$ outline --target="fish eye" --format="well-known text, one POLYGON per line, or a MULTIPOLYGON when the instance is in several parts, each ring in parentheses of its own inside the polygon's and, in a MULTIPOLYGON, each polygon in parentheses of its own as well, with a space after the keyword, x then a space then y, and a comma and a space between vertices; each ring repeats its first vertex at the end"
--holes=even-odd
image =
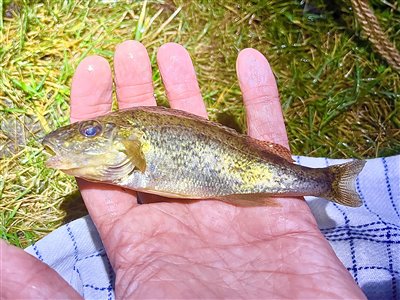
POLYGON ((102 129, 101 125, 96 121, 90 121, 82 124, 80 128, 80 132, 83 136, 91 138, 92 137, 94 137, 100 133, 101 133, 102 129))

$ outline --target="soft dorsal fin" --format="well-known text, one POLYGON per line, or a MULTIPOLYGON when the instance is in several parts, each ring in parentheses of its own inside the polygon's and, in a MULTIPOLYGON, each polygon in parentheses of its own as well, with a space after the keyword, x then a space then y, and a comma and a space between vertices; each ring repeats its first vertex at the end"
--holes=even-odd
POLYGON ((292 163, 294 161, 292 158, 290 150, 283 146, 269 141, 264 141, 253 139, 252 138, 252 142, 254 142, 267 151, 277 155, 283 158, 292 163))
POLYGON ((142 150, 141 144, 140 141, 135 139, 136 140, 130 140, 123 142, 123 143, 125 147, 125 151, 129 159, 135 167, 143 173, 145 172, 146 168, 146 162, 144 154, 142 150))

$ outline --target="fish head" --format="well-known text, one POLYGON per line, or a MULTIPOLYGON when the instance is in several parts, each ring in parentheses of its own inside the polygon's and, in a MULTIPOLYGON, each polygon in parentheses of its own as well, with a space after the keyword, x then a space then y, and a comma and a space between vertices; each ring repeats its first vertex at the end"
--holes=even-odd
POLYGON ((103 117, 98 119, 78 122, 62 127, 50 133, 43 139, 42 143, 47 153, 51 156, 46 162, 46 166, 51 168, 60 169, 67 174, 93 181, 112 182, 125 176, 131 172, 135 167, 132 163, 127 154, 124 143, 127 134, 123 134, 125 129, 120 127, 117 122, 112 122, 103 117))

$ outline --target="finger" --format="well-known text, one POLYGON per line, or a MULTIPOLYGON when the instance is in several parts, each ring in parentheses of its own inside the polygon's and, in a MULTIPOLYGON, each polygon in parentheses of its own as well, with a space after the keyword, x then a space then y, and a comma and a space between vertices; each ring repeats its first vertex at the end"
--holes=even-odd
MULTIPOLYGON (((236 66, 239 83, 243 96, 244 103, 246 110, 248 134, 257 139, 270 141, 284 146, 289 149, 288 140, 279 98, 279 95, 274 75, 267 60, 261 53, 254 49, 249 48, 241 51, 238 57, 236 66)), ((302 198, 279 198, 279 202, 282 206, 282 213, 285 214, 289 211, 304 212, 304 216, 312 213, 305 201, 296 201, 302 198)))
POLYGON ((146 49, 140 42, 129 40, 118 45, 114 57, 114 62, 116 89, 119 107, 122 108, 127 108, 137 106, 145 106, 156 105, 152 80, 152 76, 151 63, 146 49))
POLYGON ((111 110, 112 98, 112 82, 111 71, 108 63, 104 58, 97 56, 91 56, 86 58, 79 64, 72 80, 71 95, 71 122, 74 122, 95 117, 106 113, 111 110))
MULTIPOLYGON (((112 98, 112 79, 111 70, 108 63, 105 59, 98 56, 93 56, 85 59, 80 63, 74 75, 71 90, 71 122, 94 117, 107 113, 111 110, 112 98)), ((128 210, 137 204, 134 192, 127 192, 121 188, 109 185, 89 182, 79 179, 77 180, 81 193, 89 212, 105 243, 108 231, 113 222, 128 210)))
POLYGON ((207 112, 201 95, 194 68, 188 52, 180 45, 175 43, 167 43, 160 48, 157 54, 157 60, 162 78, 171 107, 177 109, 184 110, 198 115, 207 118, 207 112))
POLYGON ((29 254, 20 249, 13 246, 9 245, 4 241, 0 239, 0 272, 1 276, 0 289, 0 299, 82 299, 80 295, 55 271, 48 266, 29 254))
POLYGON ((271 141, 282 145, 289 148, 287 135, 284 123, 278 91, 273 73, 266 58, 261 53, 254 49, 249 48, 241 51, 238 56, 236 68, 240 86, 243 95, 244 103, 246 109, 248 132, 250 136, 258 139, 271 141))
MULTIPOLYGON (((152 80, 152 74, 151 63, 146 48, 139 42, 130 40, 122 43, 117 46, 114 57, 114 63, 116 87, 119 108, 123 109, 138 106, 156 106, 156 101, 154 97, 154 90, 152 80)), ((137 203, 150 203, 155 199, 159 202, 166 199, 158 196, 141 193, 137 193, 136 196, 137 203)))

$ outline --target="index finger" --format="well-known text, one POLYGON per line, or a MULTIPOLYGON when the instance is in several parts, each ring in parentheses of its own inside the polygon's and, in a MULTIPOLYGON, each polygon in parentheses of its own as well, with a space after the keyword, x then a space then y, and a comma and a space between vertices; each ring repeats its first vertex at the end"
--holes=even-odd
POLYGON ((261 53, 254 49, 249 48, 241 51, 238 56, 236 68, 240 86, 243 96, 244 103, 246 110, 248 134, 253 137, 262 140, 267 140, 284 146, 289 149, 289 145, 279 98, 279 95, 274 75, 266 58, 261 53))

